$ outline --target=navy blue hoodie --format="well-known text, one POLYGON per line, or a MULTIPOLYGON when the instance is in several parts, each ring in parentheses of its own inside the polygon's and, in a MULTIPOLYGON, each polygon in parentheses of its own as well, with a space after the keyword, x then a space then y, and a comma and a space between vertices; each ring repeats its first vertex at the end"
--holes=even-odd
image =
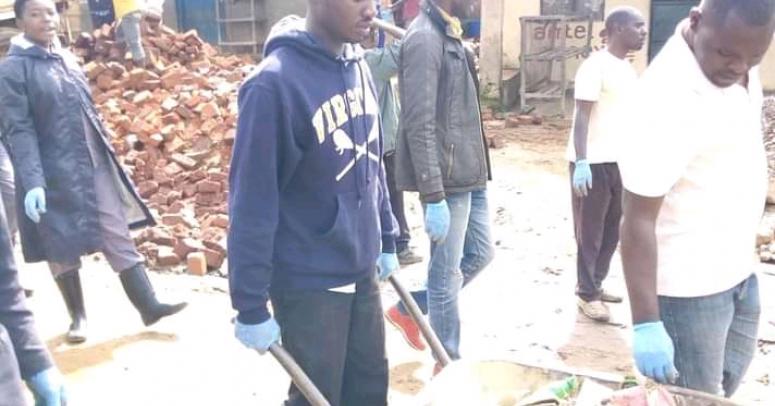
POLYGON ((391 211, 382 162, 382 139, 377 100, 370 73, 358 47, 347 45, 342 56, 336 56, 324 48, 304 28, 302 19, 283 20, 274 27, 265 48, 265 59, 240 88, 238 125, 230 172, 228 257, 230 289, 233 304, 241 323, 257 324, 269 318, 267 307, 269 289, 294 290, 325 290, 351 284, 376 271, 375 265, 379 252, 395 252, 396 225, 391 211))

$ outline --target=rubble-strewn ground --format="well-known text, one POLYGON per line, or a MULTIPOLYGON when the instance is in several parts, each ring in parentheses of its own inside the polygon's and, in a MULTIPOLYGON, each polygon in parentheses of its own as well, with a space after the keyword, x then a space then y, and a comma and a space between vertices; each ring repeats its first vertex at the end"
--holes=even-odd
MULTIPOLYGON (((563 160, 567 124, 548 123, 541 126, 523 126, 512 129, 493 130, 506 147, 493 151, 495 180, 490 187, 490 207, 498 253, 495 262, 466 290, 462 298, 463 356, 469 359, 509 359, 565 365, 621 374, 631 371, 628 304, 612 306, 615 322, 609 325, 594 324, 577 317, 574 295, 574 254, 566 164, 563 160)), ((226 280, 215 276, 198 277, 157 273, 151 276, 161 297, 187 299, 191 304, 184 314, 146 330, 122 293, 118 279, 109 272, 104 260, 88 260, 84 274, 87 306, 91 325, 90 341, 80 346, 63 345, 61 335, 69 323, 60 297, 44 266, 22 266, 23 282, 36 290, 31 302, 42 332, 69 381, 75 405, 123 406, 212 405, 280 405, 288 379, 270 356, 261 357, 241 348, 232 336, 226 280)), ((775 267, 761 264, 763 313, 761 334, 763 342, 737 399, 744 405, 775 405, 775 386, 768 386, 775 376, 775 312, 775 267)), ((414 352, 404 345, 399 333, 387 325, 387 348, 391 366, 391 405, 416 405, 416 394, 428 386, 432 365, 431 354, 414 352)), ((402 271, 399 276, 410 286, 421 285, 425 269, 420 265, 402 271)), ((607 286, 615 293, 625 293, 618 257, 607 286)), ((428 248, 420 227, 415 229, 415 243, 423 249, 428 248)), ((419 209, 416 204, 410 208, 411 223, 420 226, 419 209)), ((391 304, 395 295, 385 286, 384 303, 391 304)))

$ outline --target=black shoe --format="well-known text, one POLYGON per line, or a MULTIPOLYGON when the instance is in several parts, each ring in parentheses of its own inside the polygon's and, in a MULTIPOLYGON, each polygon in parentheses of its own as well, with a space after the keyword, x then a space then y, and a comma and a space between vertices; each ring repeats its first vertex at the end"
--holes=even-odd
POLYGON ((56 278, 56 282, 61 292, 72 321, 66 336, 66 342, 73 344, 77 344, 85 342, 87 338, 86 329, 86 315, 82 287, 78 269, 68 272, 56 278))
POLYGON ((123 287, 130 301, 139 312, 145 325, 149 326, 159 321, 161 318, 175 314, 184 309, 188 305, 185 302, 172 305, 159 302, 147 276, 145 268, 143 264, 138 264, 130 268, 121 272, 119 276, 123 287))
POLYGON ((423 261, 423 257, 415 253, 412 248, 407 247, 399 252, 397 254, 400 266, 406 266, 421 262, 423 261))
POLYGON ((25 297, 28 298, 32 297, 34 295, 34 291, 31 289, 23 289, 25 297))

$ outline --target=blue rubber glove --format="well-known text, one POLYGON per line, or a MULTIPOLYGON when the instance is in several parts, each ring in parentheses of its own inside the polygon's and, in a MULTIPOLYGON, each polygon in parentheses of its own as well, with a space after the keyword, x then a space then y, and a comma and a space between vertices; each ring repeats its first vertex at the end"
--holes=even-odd
POLYGON ((46 203, 45 190, 41 187, 37 187, 28 191, 25 196, 24 201, 25 213, 33 222, 38 223, 40 222, 40 215, 46 213, 46 203))
POLYGON ((425 211, 425 229, 431 241, 437 243, 443 241, 446 237, 450 227, 450 212, 446 201, 442 200, 441 202, 427 204, 425 211))
POLYGON ((257 350, 262 355, 266 353, 272 344, 279 342, 280 338, 280 327, 277 323, 274 318, 270 319, 260 324, 252 325, 243 324, 235 319, 235 336, 242 344, 249 348, 257 350))
POLYGON ((57 367, 53 367, 35 374, 27 380, 27 384, 34 396, 35 402, 35 406, 67 406, 67 400, 66 391, 64 387, 64 380, 57 367))
POLYGON ((577 196, 587 196, 589 191, 592 187, 592 174, 590 164, 585 160, 580 160, 575 163, 575 169, 573 175, 573 189, 577 196))
POLYGON ((634 326, 634 334, 633 351, 637 367, 642 374, 660 383, 675 383, 678 378, 678 372, 674 365, 674 345, 672 340, 666 331, 662 321, 658 322, 651 322, 638 324, 634 326))
POLYGON ((378 258, 377 263, 377 267, 379 274, 379 279, 383 281, 387 280, 391 274, 397 270, 400 267, 398 259, 397 254, 393 253, 381 253, 378 258))

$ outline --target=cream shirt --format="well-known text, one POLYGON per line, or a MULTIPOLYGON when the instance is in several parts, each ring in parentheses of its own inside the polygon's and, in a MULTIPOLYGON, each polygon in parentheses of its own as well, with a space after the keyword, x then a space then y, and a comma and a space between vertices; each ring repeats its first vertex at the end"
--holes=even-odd
POLYGON ((763 99, 762 87, 757 69, 750 70, 747 89, 739 84, 724 89, 713 85, 705 76, 680 31, 682 24, 640 80, 631 106, 628 133, 619 164, 625 189, 639 195, 653 197, 665 196, 657 224, 658 252, 658 295, 680 297, 706 296, 730 289, 753 274, 755 237, 764 208, 767 189, 767 163, 762 139, 761 114, 763 99))
MULTIPOLYGON (((630 94, 637 81, 637 73, 629 61, 618 58, 605 49, 593 53, 580 67, 576 75, 575 84, 575 100, 596 102, 591 112, 587 138, 587 161, 592 164, 617 162, 619 144, 624 128, 622 109, 626 96, 630 94)), ((573 126, 569 138, 566 156, 569 161, 573 162, 577 160, 574 142, 573 126)), ((574 127, 576 116, 574 112, 574 127)))

